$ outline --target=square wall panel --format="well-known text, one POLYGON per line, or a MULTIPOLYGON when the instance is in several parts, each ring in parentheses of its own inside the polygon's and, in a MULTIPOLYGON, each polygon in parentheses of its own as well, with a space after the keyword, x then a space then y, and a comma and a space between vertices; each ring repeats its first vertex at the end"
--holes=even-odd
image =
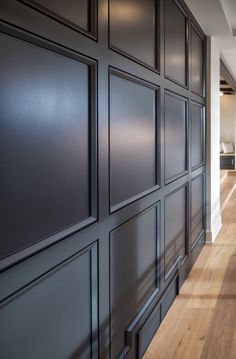
POLYGON ((192 168, 195 168, 203 164, 205 159, 204 160, 205 154, 205 129, 204 112, 204 108, 202 105, 195 103, 192 102, 191 105, 190 115, 191 137, 191 162, 192 168))
POLYGON ((120 205, 125 201, 131 201, 154 188, 157 184, 156 126, 157 112, 156 114, 157 89, 135 79, 128 77, 123 77, 112 71, 110 78, 110 197, 111 207, 120 205))
POLYGON ((165 75, 183 85, 187 85, 187 37, 186 33, 187 29, 187 18, 185 14, 178 4, 175 0, 165 0, 165 65, 165 75))
POLYGON ((167 183, 184 174, 187 173, 188 166, 187 165, 188 156, 187 145, 188 130, 187 111, 187 100, 184 98, 174 94, 167 91, 165 93, 165 137, 165 179, 166 183, 167 183))
POLYGON ((156 46, 156 0, 109 0, 110 18, 110 47, 147 65, 153 68, 156 68, 156 59, 157 55, 156 46))

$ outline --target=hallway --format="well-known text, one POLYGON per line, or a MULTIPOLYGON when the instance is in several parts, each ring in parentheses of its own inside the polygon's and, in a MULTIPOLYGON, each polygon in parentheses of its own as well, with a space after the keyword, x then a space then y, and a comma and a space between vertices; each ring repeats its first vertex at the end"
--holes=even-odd
POLYGON ((228 176, 221 185, 222 228, 218 237, 214 244, 206 245, 203 249, 187 279, 181 289, 180 294, 175 300, 173 304, 162 323, 156 335, 152 341, 144 357, 146 359, 223 359, 232 359, 236 358, 236 323, 235 319, 236 313, 236 279, 235 281, 236 268, 236 176, 228 176))

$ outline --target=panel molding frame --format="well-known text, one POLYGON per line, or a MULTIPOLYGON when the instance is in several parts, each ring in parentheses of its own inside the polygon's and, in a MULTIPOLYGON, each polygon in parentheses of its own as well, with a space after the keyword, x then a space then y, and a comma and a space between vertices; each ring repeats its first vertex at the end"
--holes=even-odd
POLYGON ((160 107, 158 104, 160 105, 161 89, 159 86, 140 78, 126 72, 120 70, 109 65, 108 82, 108 139, 108 159, 109 181, 109 210, 110 214, 111 214, 123 208, 147 195, 152 193, 161 188, 161 132, 160 107), (155 91, 155 142, 156 158, 155 165, 156 169, 155 173, 156 177, 156 185, 115 205, 113 207, 111 204, 111 160, 110 147, 111 143, 110 138, 110 128, 111 130, 110 121, 111 117, 110 104, 110 89, 111 77, 112 75, 116 76, 137 84, 151 89, 155 91))
POLYGON ((90 92, 89 101, 89 132, 91 133, 91 137, 89 141, 89 151, 90 163, 89 167, 90 189, 89 198, 90 196, 90 216, 68 226, 58 230, 30 245, 22 248, 0 260, 0 272, 36 253, 80 230, 94 223, 98 220, 98 133, 97 129, 98 125, 97 120, 97 96, 98 91, 97 86, 97 61, 89 58, 81 54, 79 54, 60 45, 55 44, 48 40, 44 40, 23 30, 17 29, 10 25, 0 21, 0 33, 4 34, 18 40, 25 42, 31 46, 46 50, 53 54, 57 54, 62 56, 88 65, 89 71, 89 86, 90 92))
POLYGON ((120 49, 114 45, 112 45, 111 38, 111 18, 110 11, 111 13, 110 6, 111 8, 110 0, 108 0, 108 48, 113 51, 128 59, 133 61, 140 65, 145 67, 150 70, 158 74, 160 74, 160 65, 161 59, 160 61, 161 47, 161 25, 160 27, 161 21, 160 22, 161 16, 161 0, 156 0, 155 3, 155 50, 154 48, 155 54, 155 67, 153 67, 132 55, 120 49))
POLYGON ((128 327, 124 329, 124 346, 122 351, 119 356, 119 359, 124 358, 127 354, 133 347, 135 343, 134 344, 133 338, 133 334, 139 322, 142 318, 161 290, 161 277, 160 279, 161 271, 161 209, 161 205, 160 200, 155 203, 144 210, 133 216, 121 224, 112 229, 109 233, 109 358, 111 358, 111 349, 112 343, 111 334, 111 320, 112 316, 111 299, 111 234, 127 224, 132 221, 153 209, 155 209, 156 216, 156 225, 155 223, 156 231, 156 265, 155 270, 156 274, 155 283, 156 287, 152 293, 141 308, 137 314, 132 320, 128 327))
MULTIPOLYGON (((190 137, 192 137, 192 113, 191 112, 192 106, 196 106, 200 107, 201 111, 202 120, 201 127, 202 132, 201 135, 201 143, 202 157, 202 161, 198 164, 194 166, 192 166, 192 147, 190 151, 191 165, 191 171, 193 171, 205 165, 206 161, 206 123, 205 116, 206 118, 205 112, 206 114, 206 109, 205 105, 202 104, 193 100, 190 100, 189 104, 190 116, 189 114, 190 129, 190 133, 191 131, 190 137)), ((192 143, 192 138, 191 139, 191 145, 192 143)))
POLYGON ((190 89, 190 75, 189 62, 190 64, 189 57, 190 52, 189 47, 189 21, 190 21, 187 13, 182 5, 179 0, 173 0, 174 3, 185 18, 185 69, 185 75, 186 79, 185 80, 185 84, 182 83, 177 80, 166 74, 165 57, 166 40, 165 27, 165 22, 166 4, 164 0, 164 77, 167 79, 188 90, 190 89))
POLYGON ((91 359, 98 359, 98 312, 99 304, 98 299, 99 295, 98 268, 98 242, 97 240, 91 244, 83 249, 57 264, 43 273, 37 278, 31 282, 27 283, 26 285, 19 289, 0 301, 0 310, 2 309, 22 296, 33 288, 38 285, 45 280, 61 270, 65 267, 72 262, 76 260, 84 254, 89 252, 90 258, 90 268, 91 274, 90 278, 91 302, 90 308, 91 314, 91 324, 90 322, 91 330, 91 359))
MULTIPOLYGON (((201 178, 202 192, 202 202, 203 206, 202 217, 203 228, 200 233, 199 233, 195 239, 193 239, 192 230, 192 208, 191 210, 191 214, 190 219, 191 217, 191 223, 190 242, 190 251, 193 252, 193 251, 198 244, 200 240, 204 234, 206 230, 206 175, 205 171, 203 172, 202 172, 193 178, 191 180, 191 196, 192 194, 192 183, 196 180, 200 178, 201 178)), ((191 200, 191 207, 192 205, 192 198, 191 200)))
POLYGON ((16 0, 19 2, 24 5, 28 6, 38 12, 45 15, 53 20, 54 20, 66 26, 71 29, 76 31, 92 39, 97 41, 98 40, 97 36, 98 32, 98 15, 96 10, 97 4, 97 0, 89 0, 89 6, 88 4, 89 12, 88 20, 90 30, 88 31, 79 26, 53 11, 42 5, 36 0, 16 0))
POLYGON ((189 98, 184 97, 168 89, 164 89, 164 179, 165 185, 167 185, 184 176, 188 174, 189 174, 189 155, 190 157, 189 150, 189 135, 190 137, 189 128, 189 98), (165 168, 166 164, 166 153, 165 148, 166 144, 165 137, 166 130, 165 125, 165 102, 166 94, 177 99, 182 101, 185 102, 185 142, 186 140, 185 147, 185 170, 175 175, 170 178, 166 179, 166 172, 165 168))
MULTIPOLYGON (((189 192, 189 182, 187 182, 182 185, 173 191, 167 194, 164 199, 164 211, 165 213, 166 205, 166 199, 167 199, 179 191, 179 190, 184 189, 185 193, 185 241, 184 239, 185 247, 185 255, 183 256, 178 256, 175 260, 167 272, 166 269, 166 262, 165 253, 166 251, 164 249, 164 282, 167 282, 172 275, 174 275, 187 260, 189 255, 189 248, 188 244, 189 234, 189 198, 190 197, 189 192)), ((166 221, 166 216, 164 216, 164 248, 166 248, 166 235, 165 231, 166 221)))
POLYGON ((204 36, 200 30, 195 23, 191 20, 189 26, 190 30, 189 34, 190 44, 190 51, 189 49, 190 61, 189 65, 190 67, 190 79, 189 84, 191 92, 196 95, 202 97, 200 98, 205 98, 206 94, 206 42, 204 36), (198 35, 202 42, 202 71, 201 75, 202 75, 201 94, 197 92, 192 89, 192 32, 195 31, 197 35, 198 35))

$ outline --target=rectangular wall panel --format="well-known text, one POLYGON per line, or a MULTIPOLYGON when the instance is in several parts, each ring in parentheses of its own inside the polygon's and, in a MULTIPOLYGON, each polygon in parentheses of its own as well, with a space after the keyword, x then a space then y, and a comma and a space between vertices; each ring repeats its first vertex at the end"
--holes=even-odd
POLYGON ((186 15, 183 11, 179 6, 177 1, 173 0, 165 0, 165 62, 165 75, 183 85, 187 85, 188 64, 187 61, 187 20, 186 15))
POLYGON ((203 233, 204 227, 204 215, 205 217, 204 208, 204 175, 200 175, 195 178, 192 182, 192 189, 191 194, 192 198, 191 203, 192 203, 192 207, 191 211, 192 211, 191 225, 192 229, 191 238, 191 248, 193 248, 198 240, 200 235, 203 233))
POLYGON ((145 83, 140 82, 132 78, 121 77, 114 73, 110 75, 110 201, 113 208, 125 201, 129 201, 136 196, 140 196, 146 191, 153 189, 157 184, 157 161, 156 144, 157 140, 156 136, 157 120, 157 91, 155 87, 150 87, 145 83))
POLYGON ((143 356, 151 340, 158 328, 160 324, 161 320, 161 310, 160 305, 158 305, 144 324, 138 334, 138 359, 141 359, 143 356))
POLYGON ((122 352, 125 346, 125 332, 130 324, 135 318, 142 307, 151 296, 158 286, 158 271, 157 264, 159 259, 158 254, 159 249, 157 221, 157 207, 153 207, 137 216, 110 233, 110 276, 111 320, 111 358, 114 359, 122 352))
POLYGON ((130 0, 109 0, 110 8, 110 43, 111 47, 151 67, 156 68, 157 57, 156 36, 156 3, 159 3, 154 0, 130 0))
POLYGON ((0 251, 0 258, 6 256, 41 240, 60 230, 79 223, 91 217, 91 183, 90 179, 91 171, 91 125, 90 83, 91 71, 89 65, 1 33, 0 38, 0 46, 5 49, 1 56, 0 71, 0 105, 1 109, 0 146, 0 158, 1 172, 0 185, 1 199, 0 203, 1 221, 1 234, 4 241, 0 251))
POLYGON ((192 23, 191 28, 191 87, 192 91, 200 95, 203 95, 204 79, 204 58, 203 45, 204 47, 203 41, 201 37, 195 28, 192 23))
POLYGON ((187 244, 187 215, 188 211, 187 202, 187 187, 185 186, 167 196, 165 200, 165 252, 164 256, 165 270, 165 276, 166 278, 171 274, 175 267, 178 261, 184 258, 186 254, 187 244))
POLYGON ((96 25, 95 22, 96 22, 95 18, 96 10, 95 6, 96 2, 95 0, 66 0, 68 1, 60 0, 20 0, 27 4, 53 18, 65 24, 66 25, 79 30, 81 29, 85 31, 94 35, 96 25))
POLYGON ((204 158, 205 156, 205 129, 204 112, 204 108, 202 105, 195 103, 192 102, 191 105, 190 116, 191 138, 191 164, 192 168, 195 168, 203 164, 205 160, 204 158))
POLYGON ((187 103, 186 99, 166 91, 165 94, 165 124, 164 122, 165 130, 165 181, 168 182, 186 173, 187 169, 187 162, 188 158, 187 145, 188 125, 187 116, 187 103))
POLYGON ((96 337, 97 325, 97 265, 96 261, 97 251, 96 245, 93 245, 78 255, 52 270, 39 280, 27 287, 0 307, 0 358, 7 358, 62 359, 68 358, 93 359, 97 358, 94 337, 96 337))

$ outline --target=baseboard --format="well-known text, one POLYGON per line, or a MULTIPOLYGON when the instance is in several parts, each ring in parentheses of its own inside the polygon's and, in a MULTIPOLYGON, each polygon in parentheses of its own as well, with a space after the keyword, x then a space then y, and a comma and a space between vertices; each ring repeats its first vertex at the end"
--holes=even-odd
POLYGON ((206 243, 208 244, 213 242, 212 239, 212 231, 208 229, 207 231, 206 229, 206 243))
POLYGON ((219 213, 216 217, 215 215, 215 220, 213 221, 212 228, 206 230, 206 243, 213 243, 216 239, 220 231, 222 226, 221 220, 221 216, 219 213))

